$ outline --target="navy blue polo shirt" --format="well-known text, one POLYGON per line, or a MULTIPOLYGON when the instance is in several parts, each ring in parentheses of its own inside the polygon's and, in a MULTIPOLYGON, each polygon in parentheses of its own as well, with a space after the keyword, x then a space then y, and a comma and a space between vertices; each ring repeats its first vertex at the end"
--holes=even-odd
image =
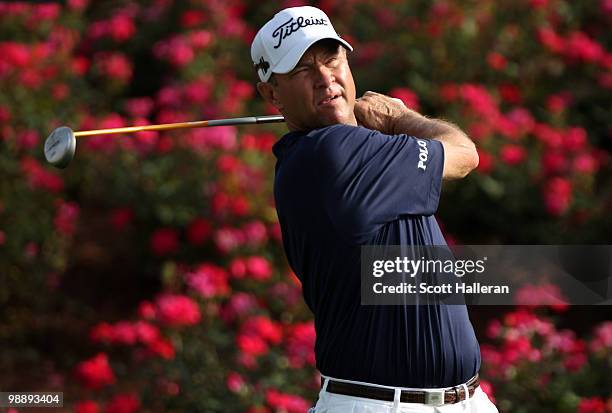
POLYGON ((364 306, 360 304, 360 245, 447 245, 433 214, 437 209, 441 187, 444 153, 440 142, 403 135, 392 136, 361 127, 334 125, 306 132, 289 132, 273 146, 276 158, 274 193, 286 256, 292 269, 301 280, 305 301, 314 314, 317 337, 315 347, 317 367, 322 374, 337 378, 395 386, 427 388, 451 386, 467 382, 480 368, 480 350, 465 306, 448 305, 364 306))

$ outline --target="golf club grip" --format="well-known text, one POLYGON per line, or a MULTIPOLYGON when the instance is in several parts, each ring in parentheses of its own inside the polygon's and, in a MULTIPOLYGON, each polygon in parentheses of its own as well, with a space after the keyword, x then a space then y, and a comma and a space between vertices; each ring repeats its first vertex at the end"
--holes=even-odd
POLYGON ((75 131, 73 136, 78 137, 109 134, 129 133, 147 131, 155 131, 202 127, 223 126, 270 123, 277 122, 284 122, 284 117, 280 115, 273 115, 271 116, 261 116, 234 118, 204 121, 199 121, 165 124, 136 126, 115 128, 83 131, 75 131))

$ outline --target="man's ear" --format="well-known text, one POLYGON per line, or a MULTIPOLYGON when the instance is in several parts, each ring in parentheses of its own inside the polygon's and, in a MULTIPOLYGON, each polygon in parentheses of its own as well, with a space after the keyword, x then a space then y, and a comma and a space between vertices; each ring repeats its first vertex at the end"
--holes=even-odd
POLYGON ((257 89, 259 93, 265 101, 273 106, 280 111, 282 110, 282 104, 277 99, 275 90, 272 84, 265 82, 257 82, 257 89))

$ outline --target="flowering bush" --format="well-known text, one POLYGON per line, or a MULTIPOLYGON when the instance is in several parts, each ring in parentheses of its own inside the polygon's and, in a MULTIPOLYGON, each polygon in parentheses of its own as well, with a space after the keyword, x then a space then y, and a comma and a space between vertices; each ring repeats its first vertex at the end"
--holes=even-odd
MULTIPOLYGON (((314 398, 319 384, 314 367, 314 329, 311 314, 302 302, 299 283, 285 262, 271 189, 274 164, 271 146, 285 130, 283 126, 226 127, 79 139, 76 158, 66 170, 55 170, 45 163, 41 148, 48 133, 64 123, 76 130, 172 122, 274 112, 256 97, 249 47, 256 31, 280 6, 244 1, 174 2, 170 0, 99 2, 70 0, 61 3, 0 1, 0 296, 0 340, 3 344, 1 387, 27 390, 36 386, 65 392, 65 405, 77 412, 196 411, 304 412, 314 398)), ((480 168, 467 179, 445 188, 439 214, 450 241, 505 243, 603 242, 612 229, 609 162, 612 73, 609 30, 612 8, 608 0, 583 4, 560 0, 522 0, 514 2, 423 1, 378 3, 357 0, 346 3, 323 1, 316 4, 330 14, 336 28, 355 48, 350 58, 359 91, 376 90, 400 98, 411 108, 456 122, 478 143, 480 168)), ((598 325, 590 339, 577 337, 534 309, 521 309, 490 322, 489 339, 495 346, 483 345, 483 387, 493 392, 503 411, 609 411, 610 336, 609 322, 598 325)))

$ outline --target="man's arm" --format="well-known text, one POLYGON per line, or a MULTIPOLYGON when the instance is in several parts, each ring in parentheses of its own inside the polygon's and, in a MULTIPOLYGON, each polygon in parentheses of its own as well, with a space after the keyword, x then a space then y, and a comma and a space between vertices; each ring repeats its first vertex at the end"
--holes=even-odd
POLYGON ((408 108, 399 100, 373 92, 366 92, 363 97, 357 99, 355 106, 355 114, 358 121, 363 126, 389 134, 406 134, 421 138, 437 140, 441 142, 444 148, 444 156, 443 179, 449 180, 462 178, 478 166, 479 159, 474 143, 456 126, 443 120, 429 119, 408 108))

